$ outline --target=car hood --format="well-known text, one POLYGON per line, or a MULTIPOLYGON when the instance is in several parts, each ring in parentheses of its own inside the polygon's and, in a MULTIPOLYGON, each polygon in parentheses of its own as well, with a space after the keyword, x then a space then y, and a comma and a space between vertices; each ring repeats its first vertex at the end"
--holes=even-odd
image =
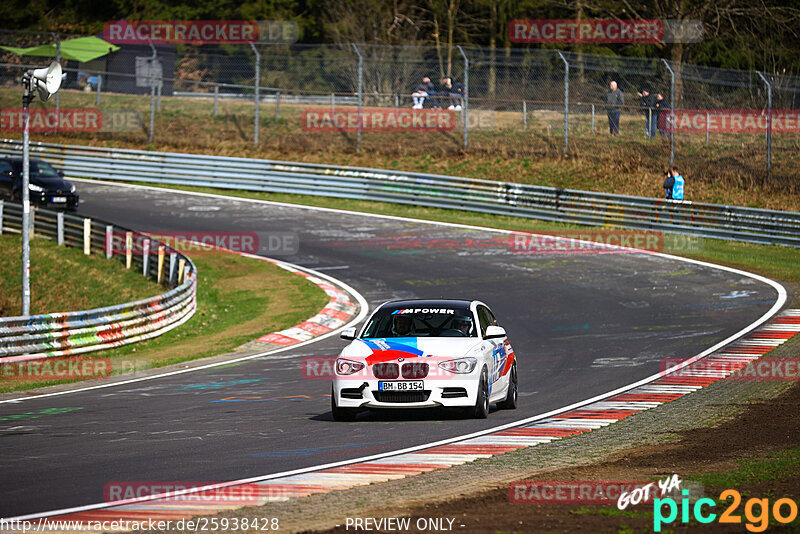
POLYGON ((48 190, 58 190, 69 191, 72 184, 65 180, 59 177, 35 177, 31 176, 29 179, 32 184, 38 185, 48 190))
POLYGON ((407 338, 390 338, 356 339, 342 351, 341 356, 354 358, 365 359, 367 364, 371 364, 396 360, 400 358, 406 359, 432 357, 448 357, 457 358, 463 356, 482 341, 478 338, 423 338, 409 337, 407 338))

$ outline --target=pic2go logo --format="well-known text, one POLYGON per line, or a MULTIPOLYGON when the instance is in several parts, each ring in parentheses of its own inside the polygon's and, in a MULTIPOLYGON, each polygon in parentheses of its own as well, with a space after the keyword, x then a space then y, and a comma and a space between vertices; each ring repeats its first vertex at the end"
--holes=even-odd
MULTIPOLYGON (((751 498, 744 504, 745 528, 751 532, 764 532, 769 525, 770 511, 770 502, 768 498, 751 498)), ((710 498, 699 498, 692 507, 688 498, 689 490, 681 490, 684 496, 681 500, 680 510, 682 523, 687 524, 690 520, 690 511, 697 522, 705 524, 713 522, 718 516, 709 510, 718 504, 710 498)), ((678 511, 678 505, 673 498, 654 498, 653 505, 654 509, 653 528, 655 532, 661 532, 662 524, 670 525, 677 519, 678 511), (664 517, 665 507, 668 511, 664 517)), ((742 500, 740 493, 734 489, 729 489, 722 492, 719 497, 721 501, 733 500, 719 517, 718 522, 722 524, 742 524, 742 517, 735 513, 742 500)), ((772 515, 778 523, 785 524, 793 522, 798 517, 798 506, 794 501, 788 498, 782 498, 775 501, 771 508, 772 515)))

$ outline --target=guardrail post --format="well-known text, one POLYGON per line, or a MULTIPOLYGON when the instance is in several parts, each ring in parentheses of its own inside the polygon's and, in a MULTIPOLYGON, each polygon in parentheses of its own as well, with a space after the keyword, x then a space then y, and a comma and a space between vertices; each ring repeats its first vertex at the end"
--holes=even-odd
POLYGON ((107 225, 105 235, 105 251, 106 259, 110 259, 113 254, 113 225, 107 225))
POLYGON ((670 167, 674 166, 674 149, 675 127, 674 122, 675 114, 674 116, 675 102, 675 74, 669 63, 666 59, 662 58, 661 60, 670 73, 670 113, 669 115, 671 124, 665 124, 670 137, 670 167))
POLYGON ((58 246, 64 246, 64 216, 63 212, 57 212, 57 242, 58 246))
POLYGON ((760 71, 756 71, 759 76, 764 82, 767 88, 767 95, 768 99, 767 104, 767 109, 768 115, 767 120, 766 143, 766 154, 767 160, 766 164, 767 178, 769 178, 771 174, 772 145, 771 141, 772 135, 772 90, 771 85, 768 80, 760 71))
POLYGON ((357 146, 357 150, 361 151, 362 125, 362 117, 363 95, 363 58, 360 51, 355 43, 351 43, 358 56, 358 113, 357 146))
POLYGON ((565 65, 564 84, 564 153, 568 153, 568 130, 569 126, 568 124, 569 108, 569 63, 561 51, 557 51, 565 65))
POLYGON ((523 130, 527 129, 527 104, 525 100, 523 100, 523 130))
POLYGON ((258 147, 259 139, 258 141, 259 133, 259 107, 260 67, 260 55, 254 44, 250 41, 250 45, 256 57, 255 66, 254 100, 254 146, 258 147))
POLYGON ((143 252, 142 250, 143 258, 143 273, 142 273, 144 277, 149 277, 150 259, 150 255, 151 241, 148 237, 143 244, 143 252))
POLYGON ((101 99, 102 78, 102 74, 98 74, 97 77, 97 81, 96 100, 95 105, 99 107, 101 99))
POLYGON ((165 248, 163 245, 159 245, 158 252, 158 262, 157 279, 157 283, 161 284, 163 280, 163 275, 165 255, 165 248))
POLYGON ((0 201, 0 235, 4 234, 3 233, 3 214, 4 202, 1 198, 0 201))
POLYGON ((87 218, 84 218, 83 225, 83 243, 84 255, 91 255, 91 219, 87 218))
POLYGON ((183 257, 178 260, 178 277, 177 281, 178 285, 182 284, 184 279, 184 271, 186 263, 185 257, 184 259, 183 257))
POLYGON ((218 106, 219 86, 215 84, 214 89, 214 93, 213 112, 213 116, 216 117, 218 113, 218 106))
POLYGON ((176 270, 177 262, 177 254, 173 252, 169 256, 169 286, 174 287, 177 274, 176 270))
POLYGON ((125 236, 126 258, 126 268, 130 269, 132 265, 132 251, 133 253, 132 247, 133 243, 132 236, 132 231, 127 231, 125 236))

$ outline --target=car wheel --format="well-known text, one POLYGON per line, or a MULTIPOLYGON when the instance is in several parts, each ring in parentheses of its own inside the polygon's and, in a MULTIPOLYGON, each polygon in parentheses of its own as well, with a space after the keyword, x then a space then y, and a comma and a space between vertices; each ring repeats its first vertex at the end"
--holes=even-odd
POLYGON ((335 396, 335 392, 332 387, 331 400, 331 410, 333 417, 334 421, 341 422, 350 422, 354 421, 357 415, 358 410, 354 408, 341 408, 336 405, 335 396))
POLYGON ((510 374, 508 391, 506 399, 498 404, 499 409, 516 409, 518 396, 518 383, 516 362, 514 362, 511 367, 510 374))
POLYGON ((467 415, 472 418, 479 419, 483 419, 487 418, 489 411, 489 399, 488 378, 486 369, 484 369, 479 383, 478 392, 475 405, 472 407, 467 409, 467 415))

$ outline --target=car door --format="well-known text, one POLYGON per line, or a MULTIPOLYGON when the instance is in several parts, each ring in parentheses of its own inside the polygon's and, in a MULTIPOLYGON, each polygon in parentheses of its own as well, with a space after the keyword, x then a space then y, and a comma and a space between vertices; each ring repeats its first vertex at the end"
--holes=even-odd
POLYGON ((0 159, 0 195, 5 198, 11 198, 12 189, 14 184, 14 170, 12 164, 8 160, 0 159))
MULTIPOLYGON (((490 384, 493 384, 501 378, 506 361, 505 338, 486 339, 484 342, 488 346, 489 358, 491 362, 490 373, 490 384)), ((479 325, 481 332, 481 336, 485 338, 486 330, 491 325, 497 325, 496 319, 488 308, 480 304, 477 309, 479 325)))

